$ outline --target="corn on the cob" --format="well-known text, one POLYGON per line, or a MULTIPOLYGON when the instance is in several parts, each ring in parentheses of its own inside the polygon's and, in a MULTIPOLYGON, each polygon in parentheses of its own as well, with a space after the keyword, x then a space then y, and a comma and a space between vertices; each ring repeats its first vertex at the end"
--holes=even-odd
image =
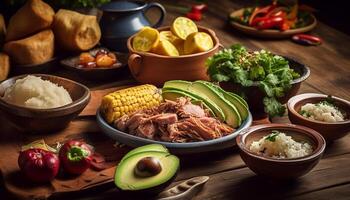
POLYGON ((103 97, 101 104, 101 110, 107 122, 111 123, 123 115, 132 113, 138 110, 144 109, 151 108, 160 104, 162 100, 162 95, 161 97, 160 91, 157 87, 153 85, 146 84, 144 85, 136 86, 116 91, 109 94, 103 97))

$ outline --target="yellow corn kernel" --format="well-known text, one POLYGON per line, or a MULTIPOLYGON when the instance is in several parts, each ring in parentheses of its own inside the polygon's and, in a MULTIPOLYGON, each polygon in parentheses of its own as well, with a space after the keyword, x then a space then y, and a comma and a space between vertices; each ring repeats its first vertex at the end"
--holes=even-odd
POLYGON ((157 87, 153 85, 146 84, 142 85, 133 87, 119 90, 111 93, 104 96, 101 102, 101 111, 104 117, 108 123, 112 123, 117 119, 125 114, 129 114, 142 109, 146 109, 151 108, 160 104, 163 100, 161 94, 160 96, 160 91, 157 87))

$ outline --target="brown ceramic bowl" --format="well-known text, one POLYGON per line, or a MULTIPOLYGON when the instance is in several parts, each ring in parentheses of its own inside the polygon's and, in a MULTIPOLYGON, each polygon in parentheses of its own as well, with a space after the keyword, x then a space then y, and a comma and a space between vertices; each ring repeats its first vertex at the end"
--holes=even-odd
MULTIPOLYGON (((41 109, 29 108, 9 103, 0 98, 0 112, 9 123, 23 132, 42 133, 49 133, 63 129, 68 126, 69 122, 79 114, 83 110, 90 100, 90 92, 87 87, 74 81, 56 76, 41 74, 34 74, 34 76, 38 76, 45 80, 48 80, 60 86, 63 86, 69 93, 73 101, 72 103, 61 107, 49 109, 41 109)), ((3 97, 5 90, 9 87, 14 84, 17 79, 23 78, 28 75, 21 75, 6 80, 0 83, 0 97, 3 97)))
MULTIPOLYGON (((236 93, 244 93, 247 98, 247 102, 254 118, 254 119, 258 119, 266 117, 266 114, 264 110, 263 98, 265 97, 265 93, 260 90, 258 82, 254 82, 252 86, 244 87, 239 84, 235 84, 230 82, 220 82, 220 86, 224 89, 228 91, 232 91, 236 93)), ((294 70, 300 74, 299 78, 293 80, 291 84, 292 85, 285 95, 285 96, 278 99, 280 103, 284 104, 292 97, 296 95, 300 87, 302 82, 308 78, 310 74, 310 70, 309 67, 301 63, 294 59, 284 56, 283 57, 289 61, 290 68, 294 69, 294 70)))
POLYGON ((319 161, 322 156, 326 146, 326 143, 323 137, 317 132, 309 128, 297 125, 287 124, 267 124, 261 125, 253 126, 242 132, 236 139, 236 141, 240 149, 240 153, 241 157, 248 167, 257 174, 263 176, 275 179, 293 179, 304 175, 310 171, 319 161), (293 159, 277 159, 259 155, 249 150, 249 148, 252 142, 259 140, 263 137, 271 133, 272 130, 283 132, 290 136, 296 141, 306 141, 313 146, 313 151, 310 155, 293 159))
POLYGON ((288 101, 287 106, 288 110, 288 114, 290 121, 294 124, 299 124, 313 129, 317 131, 328 141, 336 140, 347 135, 350 131, 350 118, 349 120, 350 112, 350 102, 341 98, 333 97, 334 101, 335 100, 334 104, 342 111, 346 113, 346 120, 341 122, 336 122, 332 123, 319 121, 308 119, 300 114, 299 114, 301 107, 307 103, 317 103, 327 98, 327 95, 322 94, 310 93, 306 93, 295 96, 288 101))
MULTIPOLYGON (((133 39, 135 35, 130 37, 127 42, 127 45, 129 50, 130 56, 128 61, 128 65, 133 76, 136 80, 142 83, 150 83, 158 86, 162 86, 166 81, 171 80, 186 80, 190 81, 199 80, 209 80, 206 71, 205 63, 208 57, 212 56, 218 51, 219 47, 219 39, 216 37, 215 32, 210 29, 198 26, 199 31, 208 33, 212 38, 214 43, 214 47, 210 50, 206 52, 199 53, 188 55, 183 55, 175 57, 159 55, 157 54, 145 52, 137 52, 133 49, 131 44, 133 39)), ((159 31, 170 30, 170 26, 158 28, 159 31)))

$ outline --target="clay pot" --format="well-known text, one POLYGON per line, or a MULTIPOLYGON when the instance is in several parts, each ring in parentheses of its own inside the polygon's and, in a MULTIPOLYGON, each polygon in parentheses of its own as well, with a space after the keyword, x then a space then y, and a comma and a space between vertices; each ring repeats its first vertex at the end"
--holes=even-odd
MULTIPOLYGON (((190 81, 201 80, 209 80, 207 73, 206 74, 207 69, 205 65, 206 60, 217 52, 219 48, 219 40, 216 36, 214 32, 210 29, 198 26, 199 31, 208 33, 212 38, 214 43, 214 47, 210 51, 188 55, 184 55, 175 57, 159 55, 153 53, 143 52, 138 52, 134 51, 131 44, 132 40, 135 35, 131 36, 128 40, 127 45, 129 50, 130 56, 129 55, 128 65, 132 74, 135 79, 141 83, 148 83, 153 84, 158 86, 162 86, 166 81, 171 80, 186 80, 190 81)), ((170 26, 158 28, 159 31, 170 30, 170 26)))

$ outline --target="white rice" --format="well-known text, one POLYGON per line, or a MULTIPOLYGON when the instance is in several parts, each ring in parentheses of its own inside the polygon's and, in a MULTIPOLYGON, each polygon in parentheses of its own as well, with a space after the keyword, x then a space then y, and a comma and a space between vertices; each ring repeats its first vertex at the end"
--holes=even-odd
POLYGON ((335 122, 344 121, 345 118, 343 114, 335 107, 330 104, 322 103, 315 104, 309 103, 307 103, 301 107, 301 114, 309 119, 326 122, 335 122))
POLYGON ((67 90, 62 87, 55 84, 47 80, 43 80, 39 77, 29 75, 24 78, 16 80, 15 84, 6 89, 3 99, 8 102, 14 104, 27 107, 40 109, 44 109, 60 107, 68 104, 72 102, 72 100, 67 90))
POLYGON ((267 136, 265 136, 258 141, 254 141, 250 146, 250 151, 254 152, 254 153, 268 157, 276 158, 279 159, 292 158, 296 158, 306 156, 311 154, 313 150, 311 145, 306 142, 303 143, 294 141, 291 136, 287 136, 285 133, 279 132, 274 138, 274 140, 269 140, 268 137, 276 133, 273 133, 267 136))

